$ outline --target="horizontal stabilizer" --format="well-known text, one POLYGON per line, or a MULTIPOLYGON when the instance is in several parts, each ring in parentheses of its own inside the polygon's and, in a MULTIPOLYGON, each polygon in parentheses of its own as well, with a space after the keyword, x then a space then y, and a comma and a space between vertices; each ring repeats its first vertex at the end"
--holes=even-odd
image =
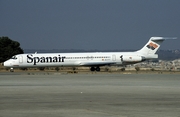
POLYGON ((177 39, 177 37, 151 37, 150 40, 155 41, 161 41, 159 40, 163 41, 161 40, 173 39, 177 39))

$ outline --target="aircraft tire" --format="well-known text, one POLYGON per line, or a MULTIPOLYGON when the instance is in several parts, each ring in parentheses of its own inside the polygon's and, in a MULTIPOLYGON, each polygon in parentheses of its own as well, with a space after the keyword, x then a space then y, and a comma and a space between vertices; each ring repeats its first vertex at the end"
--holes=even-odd
POLYGON ((95 71, 95 68, 93 67, 90 68, 91 71, 95 71))
POLYGON ((100 68, 98 67, 96 67, 96 71, 100 71, 100 68))
POLYGON ((12 68, 10 68, 10 72, 14 72, 14 69, 12 68))

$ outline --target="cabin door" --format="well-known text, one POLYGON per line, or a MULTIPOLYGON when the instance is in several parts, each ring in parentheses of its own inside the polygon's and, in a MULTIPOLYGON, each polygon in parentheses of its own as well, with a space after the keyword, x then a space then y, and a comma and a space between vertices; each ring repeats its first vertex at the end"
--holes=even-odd
POLYGON ((19 63, 23 63, 23 56, 19 56, 19 63))

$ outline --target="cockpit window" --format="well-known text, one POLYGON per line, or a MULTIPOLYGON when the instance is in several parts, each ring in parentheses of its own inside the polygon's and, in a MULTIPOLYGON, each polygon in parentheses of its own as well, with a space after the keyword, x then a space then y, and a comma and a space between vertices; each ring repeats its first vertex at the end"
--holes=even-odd
POLYGON ((12 56, 11 60, 12 59, 17 59, 17 57, 16 56, 12 56))

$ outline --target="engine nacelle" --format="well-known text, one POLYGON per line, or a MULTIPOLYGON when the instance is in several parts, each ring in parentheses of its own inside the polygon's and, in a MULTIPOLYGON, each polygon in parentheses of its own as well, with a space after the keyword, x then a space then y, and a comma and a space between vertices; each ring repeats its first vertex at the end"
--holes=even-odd
POLYGON ((122 55, 121 58, 122 62, 129 62, 127 63, 132 62, 132 63, 135 62, 133 63, 145 61, 146 59, 146 58, 142 56, 132 55, 134 56, 126 55, 122 55))

